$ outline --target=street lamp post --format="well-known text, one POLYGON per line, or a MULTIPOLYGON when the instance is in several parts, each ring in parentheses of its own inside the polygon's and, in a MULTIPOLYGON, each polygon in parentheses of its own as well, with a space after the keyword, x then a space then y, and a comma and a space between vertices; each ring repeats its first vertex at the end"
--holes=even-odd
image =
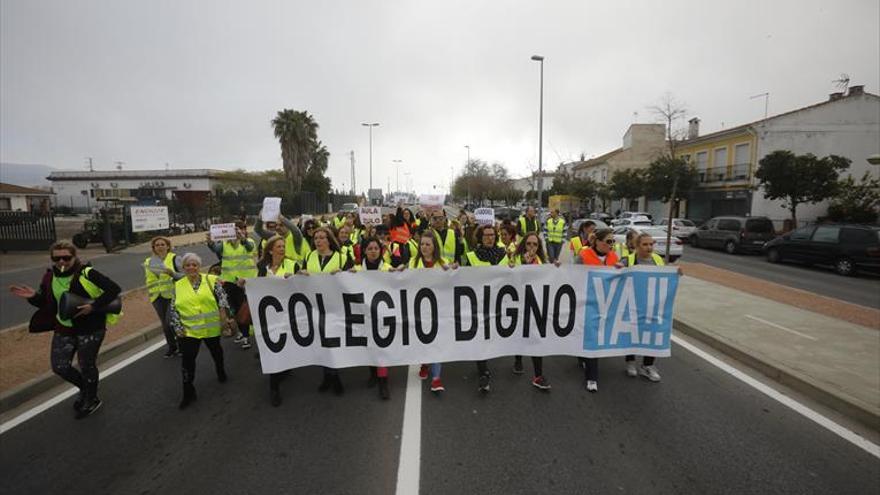
POLYGON ((400 191, 399 174, 399 169, 400 165, 402 162, 402 160, 396 159, 391 162, 396 164, 396 187, 398 191, 400 191))
POLYGON ((532 55, 531 60, 540 62, 540 77, 539 130, 539 163, 537 183, 537 207, 540 208, 542 204, 543 174, 542 167, 543 117, 543 65, 544 57, 539 55, 532 55))
POLYGON ((361 125, 369 128, 369 189, 372 189, 372 132, 372 128, 381 125, 378 123, 362 123, 361 125))

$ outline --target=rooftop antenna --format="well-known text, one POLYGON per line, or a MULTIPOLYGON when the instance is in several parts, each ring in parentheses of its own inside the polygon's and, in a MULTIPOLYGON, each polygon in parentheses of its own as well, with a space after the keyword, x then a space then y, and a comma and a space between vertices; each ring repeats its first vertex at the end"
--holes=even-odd
POLYGON ((841 89, 842 92, 846 93, 848 89, 848 86, 850 82, 850 76, 845 73, 841 73, 838 79, 832 81, 837 88, 841 89))
POLYGON ((639 115, 638 111, 634 111, 632 114, 632 119, 633 123, 638 123, 638 119, 639 115))
POLYGON ((92 172, 94 171, 93 164, 93 157, 85 157, 85 161, 86 159, 88 162, 88 167, 90 172, 92 172))
POLYGON ((769 98, 770 94, 769 92, 765 92, 765 93, 758 94, 750 97, 749 100, 754 99, 762 97, 765 99, 765 106, 764 119, 767 119, 768 115, 769 98))
POLYGON ((115 161, 117 171, 118 170, 122 170, 122 167, 125 162, 121 161, 115 161))

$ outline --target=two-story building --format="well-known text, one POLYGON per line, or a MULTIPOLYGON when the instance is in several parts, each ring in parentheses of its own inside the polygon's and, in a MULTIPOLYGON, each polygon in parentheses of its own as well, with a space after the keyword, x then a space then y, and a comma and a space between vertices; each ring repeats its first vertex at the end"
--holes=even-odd
MULTIPOLYGON (((787 150, 799 155, 809 153, 822 157, 833 154, 850 158, 852 166, 841 175, 849 174, 858 179, 867 171, 873 170, 866 159, 880 151, 880 97, 863 91, 863 86, 852 86, 846 94, 838 93, 831 94, 828 100, 747 124, 699 136, 699 119, 691 119, 688 138, 677 145, 676 154, 692 164, 698 170, 699 184, 687 201, 687 217, 698 221, 721 215, 768 216, 779 230, 790 216, 782 201, 766 199, 754 175, 760 159, 776 150, 787 150)), ((808 223, 826 214, 828 201, 815 204, 804 204, 798 207, 798 221, 808 223)))

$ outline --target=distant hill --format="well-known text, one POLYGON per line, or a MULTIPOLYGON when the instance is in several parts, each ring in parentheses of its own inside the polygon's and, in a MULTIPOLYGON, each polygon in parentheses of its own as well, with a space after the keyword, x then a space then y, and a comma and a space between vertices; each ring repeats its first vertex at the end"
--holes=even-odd
POLYGON ((8 183, 27 187, 48 186, 52 184, 45 178, 55 169, 47 165, 35 164, 26 164, 0 163, 0 182, 8 183))

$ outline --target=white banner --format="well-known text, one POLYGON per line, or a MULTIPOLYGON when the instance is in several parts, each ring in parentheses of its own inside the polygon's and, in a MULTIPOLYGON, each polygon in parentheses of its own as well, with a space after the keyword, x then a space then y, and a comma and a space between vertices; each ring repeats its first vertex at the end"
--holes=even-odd
POLYGON ((419 200, 419 204, 423 209, 428 208, 439 208, 444 205, 445 195, 443 194, 421 194, 419 200))
POLYGON ((474 211, 474 215, 476 222, 480 225, 494 225, 495 221, 495 217, 494 208, 476 208, 474 211))
POLYGON ((365 226, 378 225, 382 223, 381 207, 376 206, 363 206, 359 208, 359 212, 360 222, 365 226))
POLYGON ((248 279, 246 289, 264 374, 310 365, 322 365, 337 368, 366 365, 383 366, 484 359, 514 355, 536 356, 559 355, 597 357, 633 354, 662 357, 669 356, 673 303, 678 281, 676 267, 637 267, 621 270, 574 265, 561 268, 547 265, 537 266, 461 268, 456 270, 407 270, 403 272, 368 272, 248 279))
POLYGON ((264 222, 277 222, 278 218, 281 213, 280 204, 281 206, 281 197, 265 197, 263 203, 261 214, 261 220, 264 222))
POLYGON ((210 237, 212 241, 218 241, 235 240, 237 237, 236 228, 234 223, 226 223, 222 224, 214 224, 210 226, 210 237))
POLYGON ((132 227, 132 232, 137 232, 157 230, 164 230, 169 228, 169 219, 167 206, 150 207, 136 206, 130 207, 132 227))

